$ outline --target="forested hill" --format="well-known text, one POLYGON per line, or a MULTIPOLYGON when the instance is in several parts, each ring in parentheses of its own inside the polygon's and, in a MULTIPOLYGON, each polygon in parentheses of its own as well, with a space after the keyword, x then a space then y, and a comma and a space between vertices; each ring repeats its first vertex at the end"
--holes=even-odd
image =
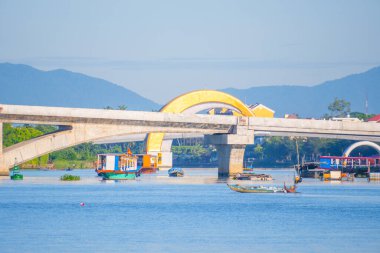
POLYGON ((42 71, 26 65, 5 63, 0 63, 0 103, 9 104, 32 105, 71 107, 96 108, 103 108, 108 106, 116 108, 118 106, 123 105, 127 106, 128 110, 144 110, 149 111, 153 109, 160 109, 159 105, 141 96, 134 92, 123 87, 107 81, 85 75, 64 70, 42 71))
POLYGON ((275 110, 276 112, 276 117, 283 117, 284 114, 297 113, 303 117, 319 117, 326 113, 329 104, 333 101, 335 97, 342 98, 351 103, 351 111, 361 112, 365 112, 365 101, 367 95, 369 109, 368 113, 373 114, 380 114, 380 102, 378 97, 380 92, 380 66, 363 73, 350 75, 343 78, 326 82, 312 87, 302 86, 272 86, 254 87, 247 89, 238 89, 230 88, 222 90, 235 96, 248 103, 261 103, 275 110))

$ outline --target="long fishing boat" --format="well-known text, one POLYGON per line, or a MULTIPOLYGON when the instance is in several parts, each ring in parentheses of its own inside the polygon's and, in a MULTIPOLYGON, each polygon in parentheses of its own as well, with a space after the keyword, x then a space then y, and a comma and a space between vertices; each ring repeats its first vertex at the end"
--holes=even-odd
POLYGON ((255 186, 246 186, 242 185, 234 184, 233 185, 227 184, 230 189, 237 192, 244 193, 295 193, 296 191, 296 187, 294 186, 287 188, 284 184, 284 187, 270 186, 261 186, 263 185, 255 186))

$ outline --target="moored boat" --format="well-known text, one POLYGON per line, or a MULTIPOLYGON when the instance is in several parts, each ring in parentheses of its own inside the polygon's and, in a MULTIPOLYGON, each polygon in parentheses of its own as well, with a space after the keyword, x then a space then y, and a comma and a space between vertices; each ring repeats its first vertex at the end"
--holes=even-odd
POLYGON ((14 166, 12 170, 12 174, 11 172, 10 179, 13 180, 23 180, 23 176, 20 172, 19 166, 15 165, 14 166))
POLYGON ((129 154, 99 154, 98 159, 96 172, 100 176, 105 180, 129 180, 134 179, 140 175, 140 171, 137 168, 137 157, 129 154))
POLYGON ((281 187, 271 186, 261 186, 263 185, 255 186, 246 186, 235 184, 232 185, 228 184, 227 184, 230 189, 237 192, 244 193, 286 193, 286 191, 285 189, 281 187))
POLYGON ((244 180, 261 181, 272 181, 273 179, 270 175, 264 174, 246 173, 239 173, 234 176, 233 179, 238 180, 244 180))
POLYGON ((169 169, 168 172, 169 176, 172 177, 183 177, 184 175, 184 171, 180 168, 172 167, 174 168, 169 169))

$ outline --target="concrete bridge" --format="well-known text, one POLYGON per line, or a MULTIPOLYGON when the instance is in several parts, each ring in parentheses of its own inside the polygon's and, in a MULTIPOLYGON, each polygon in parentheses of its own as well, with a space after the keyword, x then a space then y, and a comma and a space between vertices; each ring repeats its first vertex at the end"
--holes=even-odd
POLYGON ((8 176, 9 170, 15 163, 19 164, 48 153, 86 142, 99 141, 120 136, 143 134, 149 134, 147 138, 147 152, 153 153, 163 151, 164 133, 203 134, 207 143, 216 145, 219 158, 219 174, 223 176, 241 172, 245 146, 253 143, 255 133, 283 136, 300 136, 334 138, 358 140, 380 141, 380 124, 359 122, 334 121, 295 119, 262 118, 256 117, 242 102, 227 94, 213 91, 197 91, 184 96, 191 103, 184 102, 184 97, 177 98, 172 101, 159 112, 119 111, 95 109, 8 105, 0 105, 0 173, 8 176), (2 147, 2 123, 14 123, 47 124, 60 126, 58 131, 26 141, 17 144, 6 148, 2 147), (241 116, 200 115, 191 113, 216 106, 229 107, 237 111, 241 116), (211 97, 217 95, 216 99, 211 97), (178 100, 183 101, 178 104, 178 100))

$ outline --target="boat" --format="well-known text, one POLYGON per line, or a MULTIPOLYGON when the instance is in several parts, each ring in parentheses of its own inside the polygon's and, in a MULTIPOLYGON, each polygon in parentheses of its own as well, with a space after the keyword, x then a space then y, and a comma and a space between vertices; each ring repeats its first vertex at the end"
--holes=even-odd
POLYGON ((300 165, 298 164, 294 166, 296 171, 297 171, 297 175, 301 178, 319 178, 321 173, 323 173, 324 170, 319 168, 320 167, 320 163, 319 162, 315 162, 311 161, 313 162, 304 162, 300 165))
POLYGON ((137 157, 129 154, 98 154, 98 158, 96 171, 99 177, 100 176, 105 180, 132 180, 139 176, 140 176, 140 172, 137 168, 137 157))
POLYGON ((105 180, 132 180, 136 179, 137 176, 135 172, 107 172, 109 173, 104 173, 102 174, 102 178, 105 180))
POLYGON ((264 174, 246 173, 237 173, 233 178, 233 179, 238 180, 244 180, 261 181, 272 181, 273 179, 270 175, 264 174))
POLYGON ((19 166, 15 165, 14 166, 12 170, 12 174, 11 172, 10 179, 13 180, 23 180, 23 176, 20 172, 19 166))
POLYGON ((149 154, 137 154, 137 165, 141 174, 152 174, 157 172, 158 168, 157 163, 158 165, 158 160, 157 156, 149 154))
POLYGON ((168 172, 169 176, 172 177, 183 177, 184 175, 184 171, 180 168, 172 167, 174 168, 169 169, 168 172))
POLYGON ((291 186, 288 188, 285 184, 284 182, 284 189, 286 192, 287 193, 296 193, 296 188, 297 188, 295 184, 291 186))
POLYGON ((228 184, 227 184, 230 189, 237 192, 244 193, 284 193, 288 192, 283 188, 281 187, 271 186, 261 186, 263 185, 255 186, 246 186, 235 184, 232 185, 228 184))
MULTIPOLYGON (((325 174, 332 173, 339 174, 332 171, 341 171, 341 176, 340 180, 344 178, 344 180, 352 180, 352 177, 368 178, 369 174, 373 172, 380 172, 380 156, 361 157, 337 156, 320 156, 320 166, 319 166, 321 170, 320 177, 325 177, 325 174)), ((334 180, 333 174, 330 179, 334 180)))
POLYGON ((248 173, 240 173, 236 174, 233 178, 235 180, 249 180, 251 179, 251 175, 248 173))

